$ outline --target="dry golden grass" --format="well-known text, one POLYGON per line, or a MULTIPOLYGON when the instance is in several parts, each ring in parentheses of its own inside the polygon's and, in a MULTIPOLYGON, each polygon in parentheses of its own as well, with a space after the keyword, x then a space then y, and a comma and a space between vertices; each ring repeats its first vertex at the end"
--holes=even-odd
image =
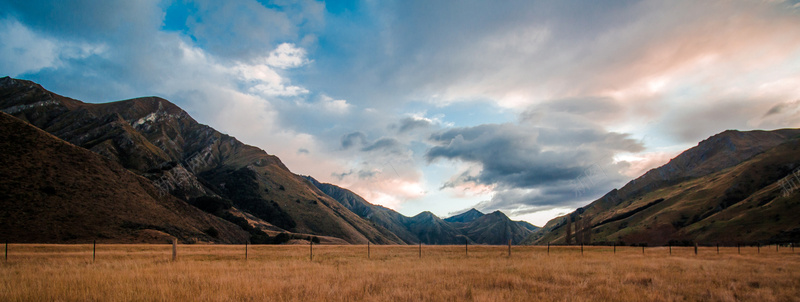
POLYGON ((759 255, 754 247, 743 248, 740 256, 735 248, 723 248, 718 256, 715 248, 701 248, 700 255, 695 256, 692 248, 674 248, 672 257, 666 248, 650 248, 642 255, 641 248, 618 247, 615 255, 610 247, 587 247, 582 257, 579 247, 552 247, 548 256, 546 247, 515 247, 509 259, 506 247, 470 246, 467 257, 463 246, 423 246, 421 260, 416 246, 372 246, 368 260, 366 246, 314 246, 314 260, 309 261, 309 246, 248 246, 248 259, 244 260, 244 246, 228 245, 179 245, 177 262, 171 262, 171 245, 98 245, 96 262, 92 263, 92 245, 32 245, 12 244, 9 249, 9 260, 0 265, 0 301, 336 301, 442 301, 590 301, 677 301, 795 301, 800 300, 800 248, 795 254, 789 249, 762 248, 759 255))

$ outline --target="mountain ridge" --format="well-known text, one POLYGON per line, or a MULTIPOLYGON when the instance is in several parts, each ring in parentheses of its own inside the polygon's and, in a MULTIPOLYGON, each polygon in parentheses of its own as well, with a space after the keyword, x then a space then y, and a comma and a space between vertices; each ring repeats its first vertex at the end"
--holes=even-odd
POLYGON ((66 141, 99 154, 150 180, 163 195, 170 194, 188 202, 203 197, 216 198, 231 202, 236 210, 241 209, 252 213, 269 224, 278 226, 287 232, 313 234, 341 238, 350 243, 401 243, 395 235, 359 217, 288 169, 278 158, 258 148, 241 143, 233 137, 221 133, 206 125, 199 124, 179 107, 162 98, 147 97, 100 104, 89 104, 55 94, 32 82, 5 77, 0 79, 0 109, 66 141))
POLYGON ((510 220, 506 215, 498 211, 486 215, 475 209, 469 210, 461 214, 443 219, 428 211, 424 211, 412 217, 405 216, 395 211, 382 206, 372 204, 356 194, 346 189, 332 184, 322 183, 310 176, 303 176, 324 192, 362 217, 393 231, 408 244, 424 243, 429 244, 461 244, 466 242, 474 244, 506 244, 510 238, 513 244, 519 244, 529 233, 538 228, 526 222, 510 220))

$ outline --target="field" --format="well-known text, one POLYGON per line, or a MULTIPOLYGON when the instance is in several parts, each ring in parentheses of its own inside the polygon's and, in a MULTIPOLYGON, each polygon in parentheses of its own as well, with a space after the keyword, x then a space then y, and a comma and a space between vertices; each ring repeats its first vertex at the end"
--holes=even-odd
POLYGON ((743 247, 740 255, 735 247, 721 248, 719 255, 714 247, 701 247, 697 256, 692 247, 672 248, 672 256, 667 247, 647 248, 643 255, 640 247, 605 247, 586 247, 582 256, 579 247, 550 247, 514 246, 510 257, 505 246, 469 246, 468 256, 463 246, 423 246, 421 258, 417 246, 371 246, 367 255, 367 246, 314 246, 312 261, 308 245, 266 246, 248 246, 246 258, 243 245, 179 245, 177 260, 172 262, 172 245, 97 245, 96 259, 92 263, 92 245, 54 245, 10 244, 7 261, 0 263, 0 301, 357 301, 361 300, 376 301, 607 301, 800 301, 800 248, 795 253, 789 247, 762 247, 759 253, 756 247, 743 247))

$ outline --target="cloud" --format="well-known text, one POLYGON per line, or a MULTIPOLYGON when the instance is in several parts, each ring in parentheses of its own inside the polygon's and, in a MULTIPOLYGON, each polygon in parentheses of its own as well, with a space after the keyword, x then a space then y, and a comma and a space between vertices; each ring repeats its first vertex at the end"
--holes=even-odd
POLYGON ((406 117, 401 120, 399 125, 398 132, 404 133, 420 128, 426 128, 430 127, 434 125, 433 121, 429 119, 417 117, 406 117))
POLYGON ((346 100, 336 99, 330 97, 326 95, 322 95, 320 102, 322 106, 326 111, 331 112, 337 114, 343 114, 348 112, 352 106, 348 104, 346 100))
POLYGON ((397 139, 391 138, 382 138, 364 147, 360 150, 367 152, 380 151, 392 153, 398 153, 402 152, 403 148, 402 149, 401 144, 397 139))
POLYGON ((293 43, 281 43, 276 49, 269 53, 269 55, 266 60, 268 65, 278 68, 286 69, 299 67, 310 63, 311 62, 307 57, 305 49, 296 47, 293 43))
POLYGON ((465 173, 446 183, 442 188, 449 188, 468 183, 494 186, 494 197, 483 205, 499 208, 507 208, 513 205, 542 206, 564 206, 586 198, 581 196, 595 196, 622 183, 627 178, 618 172, 621 164, 614 161, 614 154, 625 152, 640 152, 644 149, 641 143, 624 134, 608 132, 595 128, 549 128, 526 124, 489 124, 472 127, 454 128, 434 134, 429 139, 437 145, 429 149, 425 155, 429 162, 442 159, 478 164, 480 172, 465 173))
POLYGON ((344 149, 348 149, 352 147, 366 144, 367 139, 366 135, 362 132, 354 132, 346 135, 341 138, 341 147, 344 149))
MULTIPOLYGON (((201 48, 206 49, 209 53, 226 58, 251 58, 261 56, 273 45, 281 41, 302 39, 303 35, 323 22, 320 8, 323 4, 312 1, 299 1, 293 4, 289 3, 272 5, 268 7, 254 0, 216 1, 201 0, 192 2, 196 12, 187 19, 188 32, 201 48)), ((287 64, 298 63, 297 61, 287 62, 286 59, 296 60, 299 53, 292 53, 291 48, 286 46, 278 52, 274 52, 273 62, 277 64, 287 64)))

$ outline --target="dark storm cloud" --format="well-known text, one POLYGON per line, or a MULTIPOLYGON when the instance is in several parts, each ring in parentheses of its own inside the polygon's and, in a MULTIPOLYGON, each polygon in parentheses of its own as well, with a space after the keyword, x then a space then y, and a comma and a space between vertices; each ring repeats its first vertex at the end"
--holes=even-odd
POLYGON ((611 189, 625 179, 614 165, 613 156, 619 152, 637 152, 643 149, 641 143, 628 137, 628 135, 589 128, 552 128, 538 127, 528 124, 488 124, 472 127, 456 128, 431 135, 430 140, 438 145, 429 149, 425 155, 429 162, 441 159, 456 160, 480 165, 481 169, 477 175, 462 174, 453 181, 445 183, 442 188, 454 187, 460 184, 471 183, 496 186, 494 199, 486 202, 496 208, 507 208, 514 204, 530 206, 563 205, 575 202, 611 189))

